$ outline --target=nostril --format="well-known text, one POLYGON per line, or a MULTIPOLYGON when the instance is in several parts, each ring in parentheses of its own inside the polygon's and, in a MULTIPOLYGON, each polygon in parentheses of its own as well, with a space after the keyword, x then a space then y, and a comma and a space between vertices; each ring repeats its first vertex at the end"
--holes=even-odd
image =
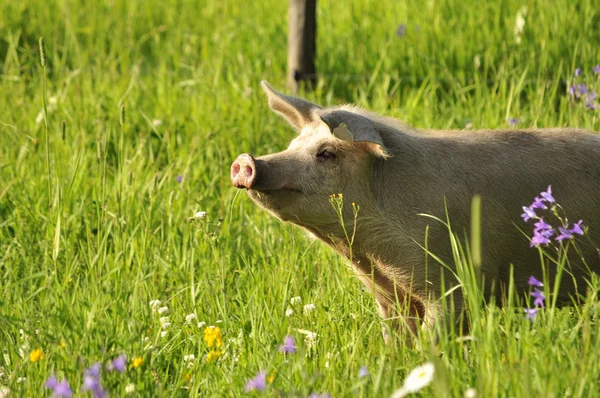
POLYGON ((253 174, 253 170, 250 166, 246 166, 244 172, 245 170, 245 174, 247 177, 251 177, 253 174))
POLYGON ((236 177, 239 173, 240 169, 240 165, 237 162, 232 165, 231 173, 232 177, 236 177))

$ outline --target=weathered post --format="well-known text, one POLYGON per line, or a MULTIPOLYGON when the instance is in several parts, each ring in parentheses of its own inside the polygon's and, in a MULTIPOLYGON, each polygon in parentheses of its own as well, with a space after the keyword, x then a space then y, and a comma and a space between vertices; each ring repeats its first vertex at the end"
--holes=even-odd
POLYGON ((316 0, 289 0, 288 13, 288 70, 287 85, 290 90, 297 92, 300 81, 308 82, 311 86, 316 80, 315 56, 316 54, 316 0))

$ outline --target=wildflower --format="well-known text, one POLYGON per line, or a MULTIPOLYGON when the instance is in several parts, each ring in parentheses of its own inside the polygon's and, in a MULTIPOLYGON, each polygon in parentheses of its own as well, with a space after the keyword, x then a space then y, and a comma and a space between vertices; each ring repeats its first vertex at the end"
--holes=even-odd
POLYGON ((190 374, 186 372, 184 375, 184 379, 188 384, 191 380, 191 376, 190 374))
POLYGON ((115 370, 121 373, 125 372, 126 368, 126 360, 127 358, 125 354, 121 354, 121 355, 111 361, 107 367, 107 371, 108 369, 110 371, 115 370))
POLYGON ((391 398, 398 398, 406 396, 407 394, 417 392, 423 388, 430 384, 433 379, 435 369, 432 363, 428 362, 423 365, 416 368, 411 371, 405 380, 404 385, 399 389, 392 394, 391 398))
POLYGON ((361 366, 358 373, 358 378, 361 379, 365 377, 369 376, 369 372, 367 368, 365 366, 361 366))
POLYGON ((565 228, 561 227, 558 227, 558 229, 560 233, 555 239, 557 241, 561 241, 565 239, 571 239, 573 236, 569 230, 565 228))
POLYGON ((176 181, 179 183, 183 182, 182 181, 182 175, 178 175, 176 178, 176 181))
POLYGON ((31 351, 29 356, 31 362, 36 362, 44 359, 45 357, 44 353, 43 352, 40 348, 34 349, 36 350, 31 351))
POLYGON ((3 386, 4 387, 0 387, 0 398, 6 398, 10 397, 11 390, 7 387, 3 386))
POLYGON ((272 384, 276 375, 276 370, 273 370, 269 376, 267 378, 267 382, 270 384, 272 384))
POLYGON ((168 334, 168 330, 164 330, 166 331, 161 331, 160 335, 162 339, 163 338, 166 337, 168 334))
POLYGON ((84 373, 84 380, 82 388, 82 392, 92 391, 94 398, 103 398, 107 396, 106 392, 102 387, 100 379, 101 364, 97 362, 88 368, 84 373))
POLYGON ((477 396, 477 392, 475 388, 470 387, 470 388, 466 389, 464 394, 465 398, 476 398, 477 396))
POLYGON ((217 350, 211 350, 206 356, 206 362, 210 363, 213 362, 217 361, 220 356, 221 356, 221 352, 217 350))
POLYGON ((150 306, 152 311, 155 312, 158 310, 161 305, 162 304, 160 300, 151 300, 149 303, 150 306))
POLYGON ((164 329, 168 329, 171 325, 171 323, 169 322, 164 322, 166 323, 162 323, 161 327, 164 329))
POLYGON ((535 212, 532 207, 527 207, 523 206, 524 213, 521 216, 526 223, 529 219, 537 218, 537 216, 535 212))
POLYGON ((135 385, 132 383, 130 383, 126 385, 125 390, 126 394, 133 394, 131 393, 135 392, 135 385))
POLYGON ((533 238, 531 240, 530 247, 538 247, 541 245, 545 245, 549 243, 550 243, 549 236, 550 234, 551 236, 554 231, 553 230, 547 231, 540 231, 536 230, 535 229, 533 238))
POLYGON ((130 368, 136 368, 140 367, 144 364, 144 360, 143 357, 136 357, 132 362, 130 366, 130 368))
POLYGON ((528 284, 531 286, 543 287, 543 283, 538 280, 533 276, 530 276, 528 280, 528 284))
POLYGON ((185 323, 187 324, 191 324, 191 322, 197 319, 197 318, 196 314, 192 313, 188 315, 187 315, 185 319, 185 323))
POLYGON ((288 307, 289 308, 287 308, 285 313, 286 317, 289 317, 293 315, 294 314, 294 310, 293 309, 288 307))
POLYGON ((400 24, 398 28, 396 33, 398 37, 403 37, 405 35, 406 31, 406 25, 404 24, 400 24))
POLYGON ((527 14, 528 10, 526 6, 523 6, 517 13, 515 21, 515 24, 513 32, 515 39, 516 44, 520 44, 521 40, 521 37, 523 33, 525 24, 525 17, 527 14))
POLYGON ((28 379, 25 377, 18 377, 16 381, 16 383, 23 383, 28 379))
POLYGON ((295 296, 290 299, 290 304, 295 305, 301 304, 302 300, 300 296, 295 296))
POLYGON ((545 202, 541 198, 536 196, 534 199, 534 201, 531 205, 530 208, 535 209, 547 209, 547 206, 542 202, 545 202))
POLYGON ((266 388, 266 372, 262 371, 260 371, 255 377, 249 380, 248 381, 245 386, 244 389, 245 392, 249 392, 255 390, 264 391, 266 388))
POLYGON ((581 68, 576 68, 574 74, 575 77, 579 77, 581 74, 581 68))
POLYGON ((549 231, 553 229, 552 226, 544 221, 543 216, 538 222, 534 223, 534 227, 536 231, 537 230, 541 232, 544 231, 549 231))
POLYGON ((296 352, 296 348, 295 343, 293 336, 289 335, 285 337, 283 345, 280 346, 279 351, 283 353, 288 353, 292 354, 296 352))
POLYGON ((194 354, 190 354, 188 355, 184 355, 183 359, 188 368, 191 368, 193 365, 195 361, 195 356, 194 354))
POLYGON ((584 232, 581 227, 583 222, 584 221, 580 220, 576 223, 572 225, 574 226, 568 231, 573 234, 583 235, 584 233, 584 232))
POLYGON ((158 308, 157 312, 162 315, 162 314, 166 314, 164 313, 168 312, 168 308, 167 306, 163 306, 165 307, 158 308))
POLYGON ((309 313, 314 311, 316 308, 315 304, 307 304, 303 307, 303 311, 305 315, 309 313))
POLYGON ((200 328, 204 327, 206 324, 206 322, 202 321, 200 322, 198 322, 197 327, 200 328))
POLYGON ((60 345, 62 348, 66 348, 66 343, 63 341, 61 341, 60 345))
POLYGON ((548 201, 550 203, 555 203, 555 200, 553 196, 552 195, 552 187, 550 184, 545 192, 541 192, 540 194, 544 200, 548 201))
POLYGON ((198 211, 194 216, 194 218, 198 220, 202 220, 202 219, 206 218, 207 214, 207 212, 205 211, 198 211))
POLYGON ((53 390, 53 397, 72 397, 73 394, 67 380, 58 381, 56 377, 53 375, 47 379, 45 383, 45 388, 53 390))
POLYGON ((533 308, 529 309, 529 308, 524 310, 526 314, 526 318, 533 322, 535 317, 539 310, 539 308, 533 308))
POLYGON ((210 349, 214 346, 218 347, 222 347, 222 338, 221 329, 217 326, 208 326, 204 331, 204 339, 210 349))
POLYGON ((320 394, 312 392, 308 397, 309 398, 331 398, 331 395, 328 393, 326 393, 320 394))
POLYGON ((517 125, 518 124, 518 120, 515 118, 508 118, 507 121, 509 125, 509 126, 513 127, 517 125))
POLYGON ((159 119, 155 119, 152 121, 152 125, 155 127, 158 127, 162 125, 163 121, 159 119))
POLYGON ((313 332, 307 330, 297 329, 297 331, 305 335, 305 343, 308 349, 312 348, 316 343, 317 341, 317 333, 313 332))
POLYGON ((545 297, 543 293, 537 288, 536 288, 533 290, 535 291, 530 293, 533 298, 534 296, 534 305, 537 306, 544 307, 544 303, 545 297))
POLYGON ((600 65, 596 65, 593 69, 593 72, 596 74, 600 74, 600 65))

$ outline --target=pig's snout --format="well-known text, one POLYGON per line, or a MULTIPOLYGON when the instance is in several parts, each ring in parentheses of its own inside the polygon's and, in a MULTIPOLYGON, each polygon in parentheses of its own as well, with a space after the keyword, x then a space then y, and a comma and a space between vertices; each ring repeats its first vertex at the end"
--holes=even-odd
POLYGON ((231 170, 231 179, 234 186, 238 188, 251 188, 256 180, 257 170, 256 163, 253 157, 249 154, 242 154, 232 163, 231 170))

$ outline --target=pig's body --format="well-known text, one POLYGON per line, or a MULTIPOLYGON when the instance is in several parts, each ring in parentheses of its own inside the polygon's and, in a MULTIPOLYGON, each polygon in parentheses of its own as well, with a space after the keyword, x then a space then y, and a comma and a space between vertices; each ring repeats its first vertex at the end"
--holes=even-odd
MULTIPOLYGON (((393 119, 387 119, 353 107, 323 109, 313 104, 275 93, 267 88, 270 105, 302 132, 286 151, 256 159, 250 157, 233 164, 232 177, 236 186, 248 188, 252 199, 282 219, 304 227, 348 258, 350 253, 347 241, 329 201, 329 195, 342 193, 345 202, 344 219, 351 230, 353 222, 351 202, 360 205, 352 251, 353 266, 358 276, 375 295, 383 318, 397 317, 397 304, 406 306, 409 315, 430 324, 442 311, 437 300, 442 292, 442 271, 446 289, 456 283, 450 271, 425 254, 424 246, 450 266, 454 265, 447 226, 421 214, 429 214, 445 220, 447 210, 453 231, 463 238, 470 228, 470 205, 474 194, 482 196, 482 272, 488 287, 493 284, 498 298, 508 285, 511 263, 516 288, 526 290, 529 275, 541 275, 539 252, 528 245, 533 225, 521 221, 522 208, 549 185, 571 221, 583 219, 590 232, 579 244, 592 271, 600 272, 600 258, 594 244, 600 228, 600 135, 575 129, 447 131, 419 131, 393 119), (248 165, 252 170, 250 180, 243 180, 242 175, 234 172, 248 165), (334 157, 322 156, 322 148, 334 153, 334 157)), ((575 290, 570 278, 564 278, 560 299, 566 301, 575 290)), ((587 273, 574 262, 574 270, 580 290, 584 290, 587 273)), ((454 306, 460 311, 462 303, 459 289, 454 306)))

